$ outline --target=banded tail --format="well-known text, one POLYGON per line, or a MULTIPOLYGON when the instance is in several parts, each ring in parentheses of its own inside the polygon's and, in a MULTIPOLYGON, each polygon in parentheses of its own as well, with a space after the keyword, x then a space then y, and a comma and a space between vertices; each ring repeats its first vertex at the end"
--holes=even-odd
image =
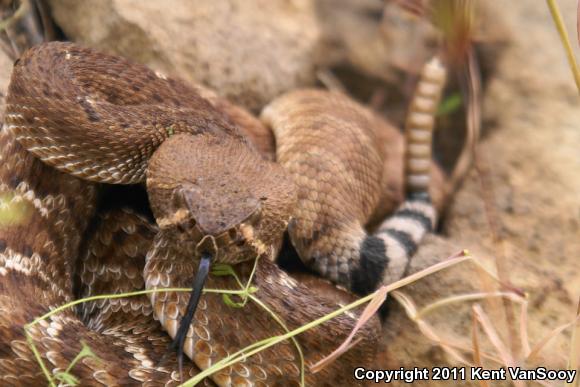
POLYGON ((377 289, 380 285, 394 282, 406 274, 412 257, 426 234, 434 230, 437 220, 437 214, 429 195, 432 137, 436 110, 439 103, 446 78, 446 71, 439 59, 435 57, 429 62, 424 67, 407 115, 405 130, 406 143, 405 166, 405 177, 406 199, 393 215, 384 221, 372 236, 367 236, 361 246, 359 267, 351 271, 351 290, 360 294, 367 294, 377 289))

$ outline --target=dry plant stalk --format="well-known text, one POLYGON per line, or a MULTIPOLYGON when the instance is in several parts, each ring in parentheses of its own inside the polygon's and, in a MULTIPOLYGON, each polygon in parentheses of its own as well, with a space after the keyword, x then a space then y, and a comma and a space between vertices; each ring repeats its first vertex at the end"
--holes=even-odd
MULTIPOLYGON (((478 331, 477 319, 476 316, 475 311, 472 306, 472 344, 474 349, 473 354, 474 363, 479 367, 484 367, 481 357, 481 353, 480 349, 478 331)), ((489 384, 487 380, 480 380, 479 383, 482 387, 489 387, 489 384)))
POLYGON ((426 6, 422 0, 393 0, 397 5, 409 13, 418 17, 423 17, 426 13, 426 6))
POLYGON ((416 323, 422 334, 438 345, 450 356, 457 361, 468 366, 472 366, 473 364, 463 357, 456 349, 462 350, 458 344, 442 339, 428 323, 418 317, 417 309, 414 302, 406 295, 399 291, 395 291, 392 295, 404 308, 409 318, 416 323))
POLYGON ((557 336, 569 328, 573 327, 576 325, 580 324, 580 314, 574 320, 568 323, 559 326, 549 332, 541 338, 531 350, 529 354, 525 359, 525 362, 530 363, 535 360, 540 355, 541 351, 547 347, 550 342, 557 336))
MULTIPOLYGON (((576 61, 570 40, 561 14, 558 6, 556 0, 547 0, 547 3, 558 32, 566 54, 568 62, 574 78, 579 95, 580 93, 580 69, 576 61)), ((578 12, 577 25, 580 26, 580 6, 579 4, 578 12)), ((578 39, 580 44, 580 28, 579 26, 578 31, 579 36, 578 39)))
MULTIPOLYGON (((576 370, 578 375, 580 372, 580 297, 579 297, 577 310, 576 315, 576 322, 575 322, 571 338, 569 359, 568 370, 576 370)), ((577 379, 579 379, 578 383, 580 386, 580 374, 577 379)))
MULTIPOLYGON (((499 279, 502 284, 510 284, 508 267, 507 266, 508 257, 506 253, 506 242, 500 232, 501 226, 501 219, 497 210, 495 201, 493 183, 491 177, 489 164, 483 153, 477 152, 475 159, 475 168, 478 176, 481 189, 481 195, 485 210, 485 214, 495 251, 494 260, 499 279)), ((488 305, 488 310, 492 311, 494 315, 494 321, 501 321, 505 323, 509 340, 511 354, 517 357, 521 349, 518 343, 516 330, 515 317, 513 310, 504 298, 503 304, 496 300, 489 300, 488 305)), ((491 284, 483 278, 481 283, 487 288, 491 284)), ((507 289, 502 286, 503 290, 507 289)))
MULTIPOLYGON (((476 319, 480 324, 489 339, 502 359, 505 366, 508 367, 515 367, 518 365, 512 356, 512 354, 509 349, 505 346, 487 315, 483 310, 480 305, 474 305, 473 309, 476 319)), ((520 381, 514 381, 515 386, 525 386, 524 382, 520 381)))

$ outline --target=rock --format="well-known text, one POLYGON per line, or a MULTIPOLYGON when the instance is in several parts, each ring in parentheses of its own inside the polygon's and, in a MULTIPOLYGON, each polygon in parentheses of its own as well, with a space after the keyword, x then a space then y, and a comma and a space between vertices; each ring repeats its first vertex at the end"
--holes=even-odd
POLYGON ((222 96, 255 111, 281 93, 294 88, 312 84, 315 79, 315 59, 320 42, 320 33, 312 0, 250 0, 241 2, 234 0, 195 1, 175 0, 170 2, 127 0, 50 0, 53 17, 70 40, 130 58, 170 75, 176 76, 193 83, 200 83, 214 89, 222 96))

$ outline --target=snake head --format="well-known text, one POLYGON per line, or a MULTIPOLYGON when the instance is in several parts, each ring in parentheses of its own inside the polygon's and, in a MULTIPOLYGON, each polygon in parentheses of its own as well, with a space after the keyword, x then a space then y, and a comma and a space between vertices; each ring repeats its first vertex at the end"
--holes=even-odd
POLYGON ((181 133, 166 140, 154 154, 149 163, 147 174, 147 188, 152 209, 159 226, 169 234, 186 249, 193 249, 206 235, 215 240, 218 252, 212 261, 231 264, 254 258, 258 255, 276 252, 281 243, 282 237, 296 199, 294 185, 290 178, 280 166, 264 159, 244 140, 236 137, 207 134, 190 135, 181 133))
POLYGON ((196 135, 180 134, 168 138, 152 156, 147 169, 147 189, 152 210, 163 236, 168 238, 178 256, 171 259, 183 259, 200 258, 185 314, 181 321, 172 346, 176 350, 181 374, 184 341, 195 312, 211 263, 219 262, 231 264, 255 258, 259 255, 269 254, 272 258, 281 245, 283 233, 296 201, 294 185, 289 177, 280 166, 264 159, 244 140, 235 136, 205 133, 196 135))

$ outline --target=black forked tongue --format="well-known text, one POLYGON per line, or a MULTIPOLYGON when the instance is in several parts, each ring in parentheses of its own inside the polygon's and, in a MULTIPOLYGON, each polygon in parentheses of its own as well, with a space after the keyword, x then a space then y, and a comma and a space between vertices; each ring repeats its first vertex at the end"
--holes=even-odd
POLYGON ((200 263, 193 284, 190 298, 186 310, 185 314, 182 318, 176 335, 171 346, 171 350, 177 350, 178 366, 179 367, 180 379, 183 383, 182 371, 183 359, 183 349, 186 336, 192 321, 200 299, 207 276, 208 276, 212 255, 207 253, 202 253, 200 263))

